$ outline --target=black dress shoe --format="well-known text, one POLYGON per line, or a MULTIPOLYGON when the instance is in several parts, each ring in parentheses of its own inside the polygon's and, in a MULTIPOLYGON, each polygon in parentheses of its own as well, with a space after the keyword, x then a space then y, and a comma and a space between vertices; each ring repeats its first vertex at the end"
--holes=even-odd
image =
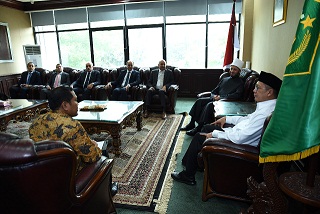
POLYGON ((190 136, 194 136, 196 133, 200 131, 198 127, 196 127, 186 132, 186 134, 190 136))
POLYGON ((118 182, 113 182, 111 186, 111 195, 114 196, 117 194, 118 190, 118 182))
POLYGON ((171 173, 171 177, 176 181, 187 184, 188 185, 196 185, 196 182, 194 177, 187 176, 185 171, 181 171, 179 174, 179 172, 175 172, 171 173))
POLYGON ((195 124, 193 123, 194 124, 190 123, 184 127, 183 127, 179 130, 184 131, 188 131, 194 128, 195 128, 195 124))

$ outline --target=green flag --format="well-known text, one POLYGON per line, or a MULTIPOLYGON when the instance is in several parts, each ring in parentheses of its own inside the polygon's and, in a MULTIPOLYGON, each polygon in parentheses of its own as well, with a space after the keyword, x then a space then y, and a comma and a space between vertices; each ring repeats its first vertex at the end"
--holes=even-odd
POLYGON ((260 156, 259 163, 270 162, 276 162, 302 159, 318 152, 320 145, 320 53, 319 49, 320 37, 320 0, 306 0, 303 9, 299 22, 289 58, 287 64, 276 106, 271 120, 263 136, 260 148, 260 156))

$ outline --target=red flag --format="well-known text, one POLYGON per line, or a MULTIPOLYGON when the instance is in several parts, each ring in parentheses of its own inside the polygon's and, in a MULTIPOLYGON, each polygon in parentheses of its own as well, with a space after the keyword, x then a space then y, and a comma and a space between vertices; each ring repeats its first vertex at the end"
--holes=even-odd
POLYGON ((239 48, 239 44, 236 26, 235 9, 235 1, 237 0, 234 0, 233 3, 232 14, 229 27, 229 31, 228 36, 226 48, 224 59, 223 67, 229 67, 233 60, 234 48, 239 48))

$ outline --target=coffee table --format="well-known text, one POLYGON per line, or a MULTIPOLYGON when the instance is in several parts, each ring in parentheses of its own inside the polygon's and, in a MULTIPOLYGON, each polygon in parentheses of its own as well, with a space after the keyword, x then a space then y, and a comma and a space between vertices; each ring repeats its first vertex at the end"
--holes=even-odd
POLYGON ((83 126, 89 134, 100 133, 105 131, 109 133, 113 137, 112 143, 112 147, 111 152, 117 155, 121 154, 121 142, 120 138, 121 134, 121 130, 127 126, 131 126, 135 119, 137 126, 137 130, 140 131, 141 129, 143 101, 100 101, 84 100, 79 103, 79 108, 78 115, 73 118, 80 121, 83 126), (106 105, 106 109, 99 111, 92 110, 84 111, 79 110, 85 106, 91 106, 93 105, 106 105))
POLYGON ((256 108, 256 103, 254 102, 250 102, 232 101, 218 101, 214 102, 215 117, 218 118, 226 116, 245 116, 254 112, 256 108))
POLYGON ((5 107, 0 107, 0 129, 1 131, 5 131, 10 120, 20 121, 29 121, 35 117, 40 114, 41 111, 49 109, 47 100, 38 100, 16 99, 8 99, 10 100, 7 100, 11 102, 11 106, 5 107))

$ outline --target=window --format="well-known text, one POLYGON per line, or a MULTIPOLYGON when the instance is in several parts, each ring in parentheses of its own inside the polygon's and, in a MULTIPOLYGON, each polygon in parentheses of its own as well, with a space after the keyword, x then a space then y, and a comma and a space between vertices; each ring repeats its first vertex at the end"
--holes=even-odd
MULTIPOLYGON (((167 63, 182 68, 222 68, 233 2, 222 0, 185 0, 181 1, 169 1, 120 4, 43 11, 30 13, 37 42, 41 47, 44 67, 53 67, 59 61, 65 66, 81 69, 87 61, 94 61, 95 66, 113 68, 121 66, 129 59, 133 60, 138 67, 155 66, 160 59, 166 59, 167 63)), ((236 19, 238 24, 242 6, 242 0, 238 0, 235 7, 236 19)))
MULTIPOLYGON (((217 14, 215 15, 209 15, 208 19, 213 22, 208 24, 208 68, 222 68, 224 59, 224 57, 228 35, 231 14, 217 14)), ((236 15, 236 20, 238 20, 240 15, 236 14, 236 15)), ((237 50, 236 49, 233 56, 237 56, 237 50)))
POLYGON ((229 24, 219 23, 213 23, 208 25, 208 67, 211 68, 222 68, 223 66, 224 57, 226 46, 228 34, 229 24))
POLYGON ((105 27, 124 26, 124 15, 123 11, 124 9, 124 5, 109 5, 111 6, 92 7, 88 8, 88 16, 90 24, 91 27, 94 28, 105 27))
POLYGON ((42 62, 42 67, 45 68, 49 70, 51 70, 55 69, 56 64, 60 62, 59 57, 59 53, 57 44, 58 43, 53 41, 57 41, 56 33, 42 33, 40 34, 36 34, 37 44, 40 45, 42 62))
POLYGON ((108 31, 96 31, 92 33, 93 40, 94 58, 94 62, 95 66, 103 67, 108 68, 114 68, 124 64, 124 55, 123 34, 123 30, 112 30, 108 31))
POLYGON ((167 62, 169 65, 173 65, 177 66, 181 68, 205 68, 205 48, 206 28, 206 24, 187 24, 183 25, 171 25, 167 26, 166 34, 167 50, 167 62))
POLYGON ((79 69, 83 68, 84 70, 86 62, 91 61, 91 57, 89 41, 89 35, 88 30, 83 30, 81 31, 59 32, 60 49, 61 55, 62 65, 66 66, 79 69))
POLYGON ((161 26, 156 28, 145 28, 133 29, 129 29, 128 33, 129 41, 129 53, 130 53, 129 57, 137 66, 141 67, 154 66, 158 64, 159 60, 163 59, 162 38, 162 30, 161 26))

